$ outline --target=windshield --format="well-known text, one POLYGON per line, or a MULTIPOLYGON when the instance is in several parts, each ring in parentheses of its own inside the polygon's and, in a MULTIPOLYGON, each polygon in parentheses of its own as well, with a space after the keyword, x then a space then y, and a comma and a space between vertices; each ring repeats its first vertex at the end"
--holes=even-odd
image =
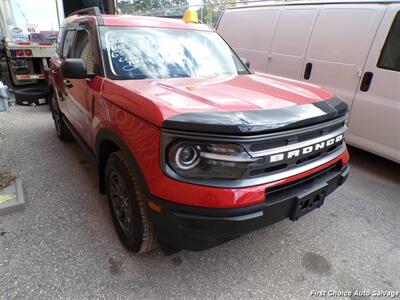
POLYGON ((7 39, 17 41, 52 41, 56 39, 59 27, 56 0, 0 0, 0 13, 4 22, 4 34, 7 39))
POLYGON ((209 77, 227 75, 248 74, 247 70, 242 63, 218 34, 214 32, 209 32, 175 29, 145 28, 113 28, 102 28, 103 47, 106 53, 111 73, 119 78, 142 79, 152 78, 209 77))

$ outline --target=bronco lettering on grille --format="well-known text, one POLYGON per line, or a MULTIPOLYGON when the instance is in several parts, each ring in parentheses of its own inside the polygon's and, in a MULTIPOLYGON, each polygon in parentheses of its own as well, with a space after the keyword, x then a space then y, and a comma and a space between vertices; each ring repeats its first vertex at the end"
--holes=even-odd
POLYGON ((341 134, 333 138, 311 145, 302 148, 296 149, 286 152, 275 154, 270 156, 269 162, 271 163, 281 161, 286 159, 287 160, 298 157, 305 156, 309 154, 313 154, 319 151, 320 153, 324 149, 339 143, 343 140, 343 134, 341 134))

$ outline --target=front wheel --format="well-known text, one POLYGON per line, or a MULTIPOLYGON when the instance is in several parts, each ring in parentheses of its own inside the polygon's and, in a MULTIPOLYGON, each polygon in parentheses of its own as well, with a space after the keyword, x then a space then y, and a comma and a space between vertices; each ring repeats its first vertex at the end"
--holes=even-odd
POLYGON ((59 107, 55 93, 57 92, 53 91, 52 90, 51 97, 51 107, 52 117, 54 121, 56 132, 57 135, 60 140, 65 141, 69 141, 73 140, 73 137, 67 126, 62 118, 62 114, 60 111, 59 107))
POLYGON ((122 243, 128 250, 138 253, 144 253, 154 249, 157 245, 157 241, 155 236, 153 224, 148 214, 148 210, 143 189, 140 185, 136 174, 125 159, 120 151, 111 154, 107 161, 105 170, 106 192, 114 224, 118 235, 122 243))

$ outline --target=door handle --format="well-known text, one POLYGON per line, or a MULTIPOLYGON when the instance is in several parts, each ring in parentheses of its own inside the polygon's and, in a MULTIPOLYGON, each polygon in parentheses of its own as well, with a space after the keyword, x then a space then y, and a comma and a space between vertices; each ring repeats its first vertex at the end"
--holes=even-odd
POLYGON ((369 90, 373 77, 373 73, 371 72, 365 72, 360 86, 360 90, 364 92, 367 92, 369 90))
POLYGON ((73 87, 72 83, 68 80, 64 80, 63 83, 64 86, 69 88, 73 87))
POLYGON ((309 80, 311 76, 312 68, 313 67, 312 63, 307 63, 305 69, 304 75, 304 79, 309 80))

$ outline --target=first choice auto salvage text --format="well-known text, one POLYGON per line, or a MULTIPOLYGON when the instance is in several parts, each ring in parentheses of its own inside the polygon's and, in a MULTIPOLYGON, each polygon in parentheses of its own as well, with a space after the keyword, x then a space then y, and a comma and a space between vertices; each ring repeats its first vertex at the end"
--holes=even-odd
POLYGON ((396 298, 400 298, 400 291, 378 290, 353 290, 355 291, 347 290, 311 290, 310 295, 310 296, 315 297, 371 297, 369 296, 375 297, 396 298))

